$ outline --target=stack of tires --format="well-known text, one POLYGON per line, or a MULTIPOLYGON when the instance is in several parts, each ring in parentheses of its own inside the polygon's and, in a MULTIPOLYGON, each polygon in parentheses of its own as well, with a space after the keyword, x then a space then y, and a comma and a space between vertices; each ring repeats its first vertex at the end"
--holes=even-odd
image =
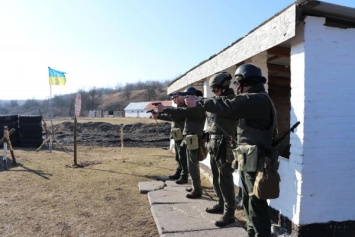
POLYGON ((41 145, 43 141, 42 134, 42 116, 20 116, 18 117, 19 125, 19 145, 22 147, 33 148, 37 148, 41 145))
MULTIPOLYGON (((4 126, 7 126, 9 132, 13 127, 15 130, 15 132, 10 136, 10 140, 13 147, 15 147, 19 145, 18 126, 18 115, 1 115, 0 118, 0 139, 3 137, 4 133, 4 126)), ((0 146, 3 147, 3 145, 0 146)))

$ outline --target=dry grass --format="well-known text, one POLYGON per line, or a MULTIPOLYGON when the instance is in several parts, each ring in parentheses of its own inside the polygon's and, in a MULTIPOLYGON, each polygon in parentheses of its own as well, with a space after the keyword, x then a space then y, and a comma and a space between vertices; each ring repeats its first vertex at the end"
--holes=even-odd
POLYGON ((175 166, 173 155, 170 151, 154 148, 125 148, 122 161, 119 148, 86 147, 79 147, 78 162, 87 165, 83 168, 68 168, 72 163, 73 158, 66 153, 54 150, 51 154, 44 150, 37 152, 30 150, 14 150, 19 166, 0 172, 0 179, 3 183, 0 187, 1 220, 0 229, 0 236, 120 236, 158 236, 157 229, 151 213, 146 195, 140 194, 138 190, 138 182, 152 180, 157 176, 173 173, 175 166))
MULTIPOLYGON (((33 149, 15 149, 15 155, 19 166, 11 167, 9 171, 4 171, 0 166, 0 210, 0 235, 9 237, 76 236, 85 237, 134 236, 159 236, 146 195, 139 193, 138 183, 144 181, 155 180, 157 176, 172 174, 176 167, 174 155, 171 151, 158 148, 124 148, 122 155, 120 147, 104 147, 78 146, 78 163, 84 165, 84 168, 71 168, 73 161, 73 156, 66 153, 59 149, 55 149, 50 153, 44 149, 37 152, 33 149)), ((142 122, 142 119, 123 119, 113 118, 111 119, 101 119, 100 121, 116 124, 142 122)), ((207 178, 203 178, 202 183, 205 190, 212 196, 211 185, 207 178)), ((241 211, 237 211, 236 215, 239 220, 243 220, 244 216, 241 211)), ((80 122, 98 121, 96 119, 79 119, 80 122)), ((143 119, 147 123, 156 121, 149 119, 143 119)))

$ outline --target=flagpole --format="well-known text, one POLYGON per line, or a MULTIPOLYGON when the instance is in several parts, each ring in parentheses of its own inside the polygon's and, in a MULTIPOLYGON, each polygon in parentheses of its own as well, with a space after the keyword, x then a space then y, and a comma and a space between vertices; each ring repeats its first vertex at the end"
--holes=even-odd
POLYGON ((50 108, 50 118, 51 128, 50 139, 49 146, 49 150, 50 154, 52 152, 53 140, 53 135, 54 131, 53 126, 53 113, 51 100, 52 98, 52 86, 50 83, 50 98, 49 102, 50 108))
POLYGON ((53 117, 52 100, 51 102, 52 96, 52 85, 65 85, 66 81, 65 76, 65 72, 58 71, 48 67, 49 78, 50 90, 50 98, 49 102, 50 108, 50 113, 51 131, 50 137, 49 152, 51 153, 53 145, 53 140, 55 140, 54 136, 53 117))

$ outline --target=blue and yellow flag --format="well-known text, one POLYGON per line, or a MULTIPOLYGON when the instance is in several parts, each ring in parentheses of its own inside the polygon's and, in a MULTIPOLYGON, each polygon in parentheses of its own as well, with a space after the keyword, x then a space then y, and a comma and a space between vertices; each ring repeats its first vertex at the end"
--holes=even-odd
POLYGON ((52 85, 65 85, 66 81, 65 74, 66 73, 58 71, 53 69, 49 67, 48 66, 49 74, 49 84, 52 85))

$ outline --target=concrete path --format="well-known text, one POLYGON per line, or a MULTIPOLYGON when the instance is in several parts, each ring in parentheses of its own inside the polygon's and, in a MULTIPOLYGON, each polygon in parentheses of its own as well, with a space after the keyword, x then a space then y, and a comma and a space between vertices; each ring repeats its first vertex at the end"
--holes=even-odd
POLYGON ((159 181, 139 182, 139 189, 141 193, 147 193, 148 198, 151 208, 152 213, 161 237, 185 237, 189 236, 198 237, 213 237, 217 236, 230 237, 246 237, 247 233, 238 221, 222 228, 216 227, 213 223, 222 216, 218 214, 210 214, 205 212, 206 207, 214 206, 214 201, 204 193, 201 199, 189 199, 185 197, 187 193, 184 189, 192 184, 182 185, 178 185, 173 181, 163 179, 163 181, 159 181))

